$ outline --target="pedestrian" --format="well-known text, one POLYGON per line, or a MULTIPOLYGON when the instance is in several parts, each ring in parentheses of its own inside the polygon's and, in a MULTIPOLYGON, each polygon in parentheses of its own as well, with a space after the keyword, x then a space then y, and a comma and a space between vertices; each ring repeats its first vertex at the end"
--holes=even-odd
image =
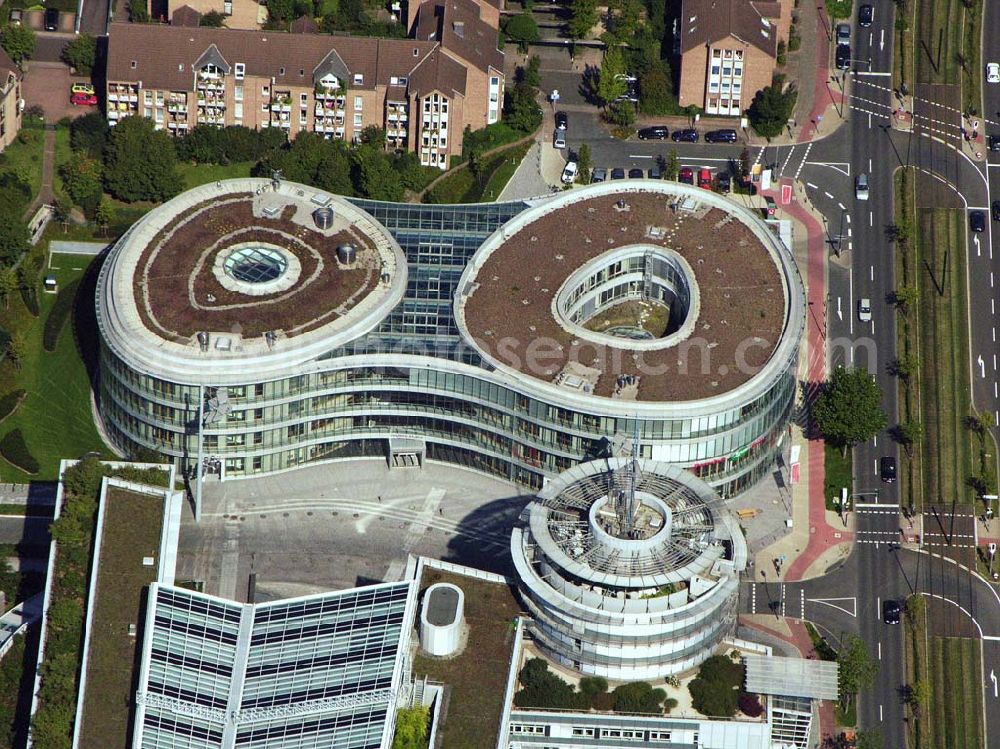
POLYGON ((380 495, 378 495, 378 502, 381 503, 382 501, 382 496, 380 495))

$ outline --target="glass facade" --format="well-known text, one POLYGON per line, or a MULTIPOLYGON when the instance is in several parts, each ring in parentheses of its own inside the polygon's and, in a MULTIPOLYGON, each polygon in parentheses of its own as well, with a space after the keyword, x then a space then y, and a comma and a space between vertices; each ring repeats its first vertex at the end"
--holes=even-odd
POLYGON ((335 746, 347 749, 372 749, 383 746, 391 731, 396 689, 400 687, 415 592, 408 581, 255 605, 245 605, 173 587, 153 585, 138 692, 135 746, 145 749, 211 747, 257 747, 302 749, 335 746))
POLYGON ((680 417, 676 408, 665 408, 662 417, 647 408, 641 417, 626 415, 627 404, 592 398, 593 408, 564 406, 540 393, 538 382, 497 372, 459 335, 454 312, 455 289, 469 260, 488 236, 529 206, 525 203, 442 206, 398 204, 351 200, 389 230, 404 251, 409 271, 404 299, 372 331, 299 366, 296 373, 275 380, 255 380, 249 370, 245 383, 225 385, 229 408, 221 418, 204 418, 199 429, 199 405, 208 413, 217 389, 159 378, 142 362, 124 361, 103 334, 99 406, 107 434, 120 449, 133 456, 151 450, 194 470, 201 433, 205 463, 228 478, 284 470, 307 462, 351 455, 386 455, 389 437, 422 438, 427 457, 455 462, 536 488, 548 477, 602 451, 613 436, 639 434, 642 456, 684 465, 728 497, 746 489, 767 472, 786 428, 795 393, 795 355, 773 370, 772 380, 757 385, 743 403, 723 396, 717 409, 709 398, 695 403, 680 417))

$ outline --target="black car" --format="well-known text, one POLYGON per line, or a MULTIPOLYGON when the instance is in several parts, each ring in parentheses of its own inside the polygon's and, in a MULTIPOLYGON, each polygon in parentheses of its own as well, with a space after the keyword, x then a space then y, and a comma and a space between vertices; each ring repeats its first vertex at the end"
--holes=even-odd
POLYGON ((640 140, 665 140, 668 136, 668 128, 665 126, 651 126, 639 129, 637 133, 640 140))
POLYGON ((993 221, 1000 222, 1000 200, 994 200, 991 206, 991 213, 993 221))
POLYGON ((901 613, 901 607, 898 601, 892 599, 888 599, 883 601, 882 609, 883 619, 886 624, 896 625, 900 623, 901 613))
POLYGON ((610 174, 610 178, 613 180, 625 179, 626 175, 624 168, 613 168, 610 174))
POLYGON ((672 141, 677 142, 698 142, 699 136, 697 130, 690 128, 685 128, 687 129, 675 130, 670 136, 672 141))
POLYGON ((858 18, 858 25, 862 27, 869 27, 873 24, 874 10, 873 5, 869 4, 864 4, 859 7, 858 18))
POLYGON ((632 168, 628 170, 628 179, 640 179, 644 177, 644 171, 640 168, 632 168))
POLYGON ((725 194, 731 192, 731 175, 727 172, 720 172, 717 177, 717 188, 719 192, 725 194))
POLYGON ((560 111, 555 113, 555 125, 558 130, 566 130, 568 125, 568 118, 565 112, 560 111))
POLYGON ((850 66, 851 50, 849 45, 841 44, 837 46, 835 58, 836 68, 839 70, 848 70, 850 66))
POLYGON ((986 230, 986 220, 983 211, 971 211, 969 215, 970 228, 973 232, 980 233, 986 230))
POLYGON ((880 476, 882 481, 888 483, 892 483, 895 481, 897 473, 896 461, 894 457, 890 456, 885 456, 880 459, 880 476))
POLYGON ((994 135, 989 135, 988 140, 988 147, 990 151, 1000 151, 1000 135, 994 135))
POLYGON ((657 166, 652 166, 647 171, 647 177, 650 179, 662 179, 662 174, 660 168, 657 166))
POLYGON ((44 15, 44 29, 47 31, 55 31, 58 29, 59 11, 55 8, 46 8, 44 15))
POLYGON ((737 133, 735 129, 721 129, 706 132, 703 140, 707 143, 737 143, 737 133))

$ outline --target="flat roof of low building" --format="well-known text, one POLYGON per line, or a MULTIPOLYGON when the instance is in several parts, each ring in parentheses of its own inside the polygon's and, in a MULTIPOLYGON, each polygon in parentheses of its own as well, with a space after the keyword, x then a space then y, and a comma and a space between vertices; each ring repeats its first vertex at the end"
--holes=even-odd
POLYGON ((839 695, 838 663, 831 661, 774 656, 744 655, 743 659, 746 667, 746 691, 754 693, 808 698, 823 700, 837 700, 839 695))

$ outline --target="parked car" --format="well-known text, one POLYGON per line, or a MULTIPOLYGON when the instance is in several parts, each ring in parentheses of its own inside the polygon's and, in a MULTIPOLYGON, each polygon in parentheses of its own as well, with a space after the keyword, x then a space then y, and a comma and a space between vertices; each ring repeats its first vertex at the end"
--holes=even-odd
POLYGON ((718 192, 725 194, 729 193, 731 190, 731 176, 729 172, 721 172, 717 177, 716 184, 718 192))
POLYGON ((712 188, 712 175, 709 169, 705 168, 701 168, 699 172, 698 181, 698 186, 704 189, 711 190, 712 188))
POLYGON ((558 130, 566 130, 568 125, 568 118, 565 112, 560 111, 555 113, 555 125, 558 130))
POLYGON ((896 462, 895 458, 891 456, 883 456, 880 460, 880 476, 882 481, 886 483, 892 483, 895 481, 897 473, 896 462))
POLYGON ((44 13, 44 29, 47 31, 55 31, 58 29, 59 13, 58 9, 54 8, 47 8, 44 13))
POLYGON ((667 138, 669 134, 667 126, 656 125, 642 128, 638 130, 638 138, 641 140, 663 140, 667 138))
POLYGON ((1000 83, 1000 64, 994 62, 986 64, 986 81, 991 84, 996 83, 1000 83))
POLYGON ((570 160, 565 166, 561 176, 561 180, 563 184, 572 184, 576 178, 578 170, 578 165, 576 161, 570 160))
POLYGON ((973 232, 980 233, 985 231, 986 223, 985 214, 981 211, 976 210, 970 212, 969 216, 970 228, 973 232))
POLYGON ((676 130, 671 134, 671 140, 675 142, 698 142, 699 138, 698 132, 692 128, 684 128, 686 129, 676 130))
POLYGON ((735 129, 721 129, 706 132, 703 140, 707 143, 737 143, 737 133, 735 129))
POLYGON ((858 318, 860 322, 870 322, 872 318, 871 306, 871 302, 870 298, 861 298, 858 302, 858 318))
POLYGON ((1000 151, 1000 135, 993 134, 988 136, 988 146, 989 150, 995 152, 1000 151))
POLYGON ((628 171, 628 179, 640 179, 644 177, 644 171, 640 168, 630 168, 628 171))
POLYGON ((841 23, 836 26, 836 41, 838 45, 849 45, 851 38, 851 30, 849 24, 845 23, 841 23))
POLYGON ((565 149, 566 147, 565 131, 557 130, 554 137, 554 147, 557 149, 565 149))
POLYGON ((857 176, 855 180, 855 185, 856 199, 860 201, 867 201, 869 198, 869 183, 867 174, 862 173, 857 176))
POLYGON ((74 83, 71 87, 71 93, 95 94, 96 92, 94 87, 92 84, 84 83, 74 83))
POLYGON ((874 17, 874 9, 872 4, 863 4, 859 7, 858 18, 858 25, 866 28, 872 25, 874 17))
POLYGON ((678 173, 678 182, 691 185, 694 185, 694 173, 692 168, 686 166, 681 168, 678 173))
POLYGON ((591 183, 597 183, 607 181, 607 169, 602 167, 598 167, 593 169, 591 177, 591 183))
POLYGON ((992 220, 996 222, 1000 222, 1000 200, 994 200, 991 206, 991 212, 992 220))
POLYGON ((850 66, 851 50, 849 46, 850 45, 842 44, 837 46, 836 50, 835 59, 836 68, 839 70, 848 70, 850 66))
POLYGON ((98 104, 98 99, 96 94, 76 93, 71 94, 71 104, 75 106, 93 106, 98 104))
POLYGON ((660 168, 657 166, 652 166, 647 171, 647 177, 650 179, 662 179, 662 174, 660 168))
POLYGON ((891 599, 885 599, 882 608, 883 620, 886 624, 895 625, 900 623, 901 615, 901 607, 898 601, 891 599))
POLYGON ((625 179, 626 175, 624 168, 613 168, 611 171, 611 179, 616 180, 625 179))

